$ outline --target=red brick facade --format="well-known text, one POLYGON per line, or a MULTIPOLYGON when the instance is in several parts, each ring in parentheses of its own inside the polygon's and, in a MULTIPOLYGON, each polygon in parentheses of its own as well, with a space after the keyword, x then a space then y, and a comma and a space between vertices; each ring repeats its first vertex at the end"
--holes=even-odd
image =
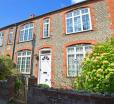
POLYGON ((4 34, 3 39, 3 44, 0 48, 0 53, 4 55, 9 55, 11 58, 14 50, 14 62, 17 63, 17 54, 19 51, 28 50, 32 51, 32 41, 23 42, 19 43, 20 30, 24 24, 34 23, 33 35, 36 37, 35 50, 33 58, 34 61, 33 66, 33 73, 35 77, 39 78, 39 60, 36 60, 36 58, 39 54, 40 49, 50 48, 52 53, 51 54, 52 59, 51 60, 51 85, 54 87, 70 87, 72 82, 72 78, 67 77, 67 55, 66 48, 73 45, 80 44, 85 44, 89 43, 94 45, 98 42, 102 42, 111 37, 114 36, 114 0, 90 0, 92 1, 88 1, 70 6, 59 10, 55 11, 36 17, 17 23, 0 29, 0 33, 1 32, 4 34), (90 31, 75 33, 66 35, 66 13, 68 13, 68 12, 76 9, 80 9, 81 8, 90 8, 90 14, 91 18, 92 28, 90 31), (49 38, 43 39, 43 21, 46 17, 50 19, 50 31, 49 38), (13 40, 12 44, 8 44, 9 32, 13 30, 13 40), (17 33, 16 30, 16 25, 17 27, 17 33), (16 35, 16 39, 15 41, 15 37, 16 35), (15 42, 15 46, 14 48, 14 44, 15 42))
MULTIPOLYGON (((108 7, 109 16, 109 20, 111 20, 110 28, 113 30, 114 30, 114 0, 106 0, 108 7)), ((114 38, 114 33, 112 35, 114 38)))

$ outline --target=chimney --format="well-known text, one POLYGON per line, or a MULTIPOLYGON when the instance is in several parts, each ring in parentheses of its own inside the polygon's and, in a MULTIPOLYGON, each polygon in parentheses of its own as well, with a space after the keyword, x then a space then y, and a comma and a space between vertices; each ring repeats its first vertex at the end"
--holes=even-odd
POLYGON ((35 14, 31 14, 29 17, 29 19, 36 17, 35 16, 35 14))

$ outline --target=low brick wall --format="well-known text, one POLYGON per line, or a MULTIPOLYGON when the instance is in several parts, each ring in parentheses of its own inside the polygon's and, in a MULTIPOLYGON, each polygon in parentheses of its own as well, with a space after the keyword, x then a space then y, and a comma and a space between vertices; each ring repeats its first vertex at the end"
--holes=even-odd
POLYGON ((15 92, 14 91, 14 79, 12 78, 7 79, 9 80, 0 80, 0 104, 7 104, 9 100, 13 97, 15 92))
POLYGON ((49 89, 45 89, 39 88, 35 86, 29 86, 28 93, 28 101, 27 101, 28 103, 26 104, 114 104, 114 97, 110 97, 106 96, 93 94, 85 93, 78 93, 74 91, 69 90, 65 90, 49 89))

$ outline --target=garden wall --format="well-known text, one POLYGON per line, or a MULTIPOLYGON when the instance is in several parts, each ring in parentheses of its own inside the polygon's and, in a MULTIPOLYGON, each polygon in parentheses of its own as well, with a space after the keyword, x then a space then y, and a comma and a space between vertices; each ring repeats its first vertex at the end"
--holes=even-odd
POLYGON ((102 95, 98 95, 85 93, 77 93, 73 91, 68 90, 64 90, 50 89, 45 89, 39 88, 35 86, 31 86, 30 88, 29 86, 28 95, 28 104, 114 104, 114 97, 110 97, 106 96, 108 97, 102 95))
POLYGON ((36 86, 29 86, 28 92, 27 103, 28 104, 114 104, 114 97, 109 96, 105 96, 98 94, 100 95, 95 94, 83 93, 79 92, 81 93, 72 90, 68 90, 48 89, 39 88, 36 86))
POLYGON ((9 80, 0 80, 0 104, 8 104, 8 101, 13 97, 15 92, 14 91, 14 79, 12 78, 7 79, 9 80))

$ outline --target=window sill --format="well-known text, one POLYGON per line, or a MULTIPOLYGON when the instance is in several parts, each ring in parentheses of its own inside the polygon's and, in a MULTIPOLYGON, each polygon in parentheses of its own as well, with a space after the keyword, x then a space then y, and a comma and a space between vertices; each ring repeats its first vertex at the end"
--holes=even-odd
POLYGON ((30 72, 26 73, 27 72, 19 72, 22 74, 26 75, 30 75, 30 72))
POLYGON ((13 45, 13 43, 9 43, 6 45, 13 45))
POLYGON ((31 42, 33 39, 32 40, 24 41, 19 41, 19 43, 31 42))
POLYGON ((84 31, 83 31, 70 33, 65 33, 65 35, 68 35, 77 34, 89 32, 94 30, 92 29, 84 31))
POLYGON ((51 37, 44 37, 41 39, 49 39, 51 37))
POLYGON ((67 74, 67 78, 76 78, 77 76, 78 75, 74 76, 68 76, 67 74))

